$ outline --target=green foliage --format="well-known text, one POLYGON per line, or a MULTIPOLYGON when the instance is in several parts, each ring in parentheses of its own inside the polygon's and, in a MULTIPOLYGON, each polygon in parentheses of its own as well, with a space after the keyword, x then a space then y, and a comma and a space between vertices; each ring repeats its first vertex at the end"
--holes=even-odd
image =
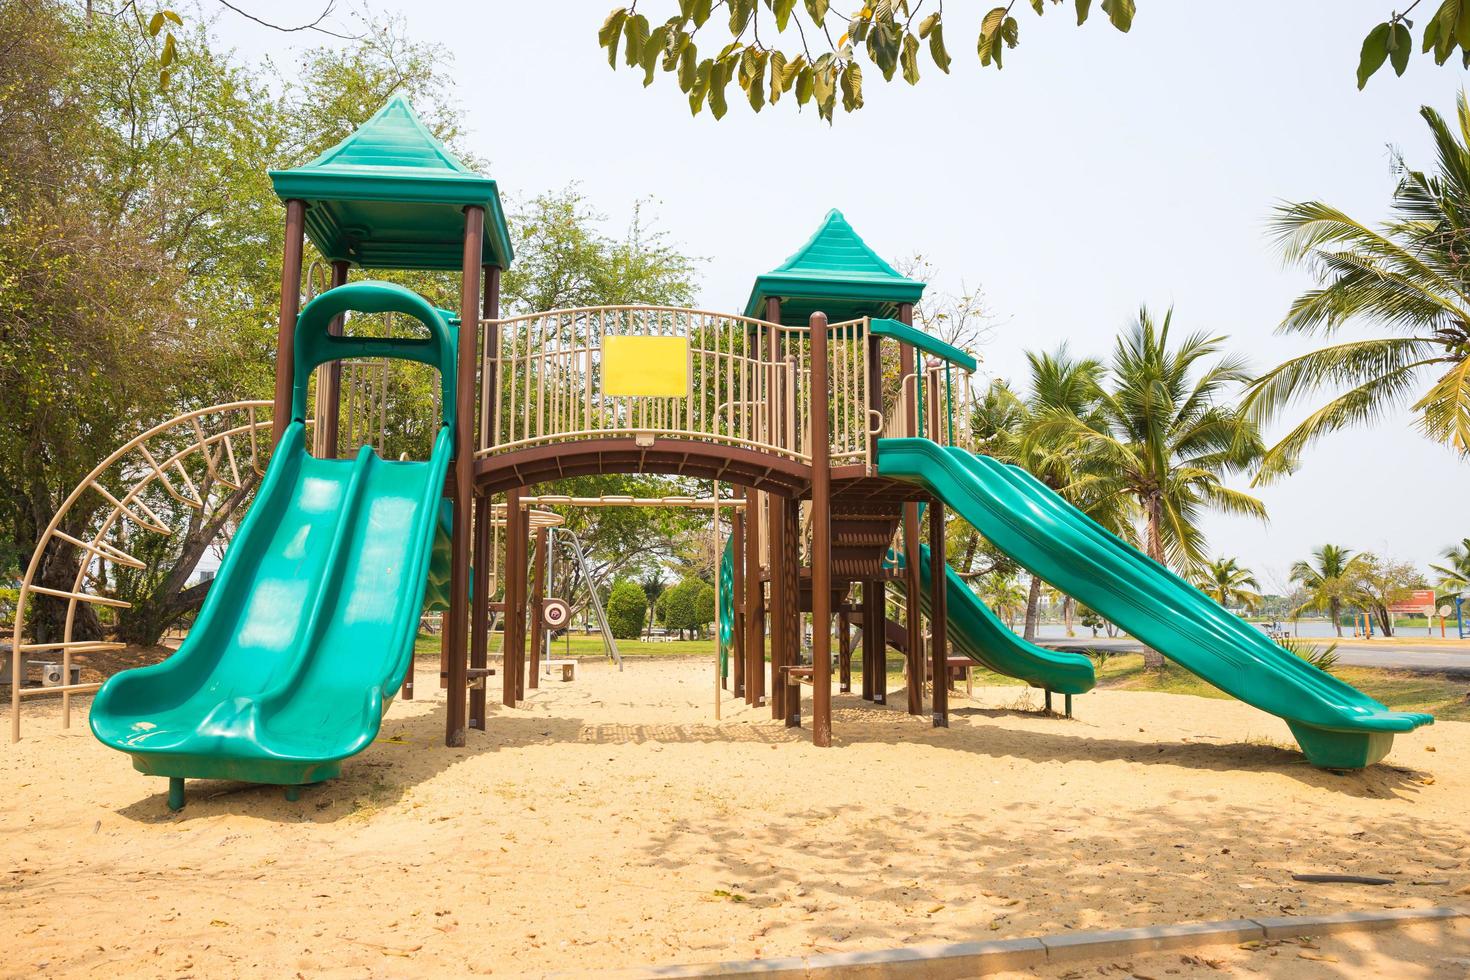
POLYGON ((1372 614, 1384 636, 1393 636, 1393 619, 1388 609, 1393 604, 1408 599, 1413 591, 1425 587, 1427 583, 1422 573, 1410 563, 1383 558, 1370 553, 1360 554, 1350 562, 1346 574, 1350 584, 1349 599, 1372 614))
POLYGON ((1171 337, 1172 309, 1159 323, 1145 307, 1134 325, 1118 340, 1096 408, 1083 417, 1066 409, 1050 409, 1029 428, 1028 442, 1040 445, 1077 446, 1086 454, 1089 494, 1129 494, 1141 511, 1147 555, 1190 573, 1204 564, 1205 542, 1200 527, 1203 509, 1210 508, 1264 519, 1266 509, 1259 499, 1225 485, 1225 478, 1252 466, 1263 452, 1258 425, 1226 400, 1251 377, 1242 359, 1225 356, 1209 362, 1221 352, 1225 338, 1196 333, 1175 343, 1171 337))
POLYGON ((1439 575, 1438 588, 1447 593, 1456 593, 1470 590, 1470 537, 1460 539, 1459 544, 1448 547, 1440 554, 1445 560, 1443 564, 1431 564, 1430 569, 1439 575))
POLYGON ((1280 646, 1315 667, 1325 672, 1332 672, 1339 660, 1337 653, 1338 643, 1332 642, 1324 646, 1297 638, 1287 637, 1278 641, 1280 646))
POLYGON ((682 306, 692 302, 698 286, 697 267, 704 260, 684 254, 657 226, 645 219, 642 204, 636 206, 624 237, 610 238, 598 229, 606 217, 595 211, 574 184, 557 192, 538 195, 512 209, 509 219, 517 259, 502 278, 502 305, 509 314, 597 305, 637 304, 682 306))
POLYGON ((1285 361, 1253 382, 1245 406, 1262 423, 1276 418, 1289 404, 1325 391, 1336 393, 1287 433, 1266 455, 1255 482, 1264 482, 1293 471, 1304 448, 1331 432, 1378 421, 1409 404, 1424 435, 1470 457, 1470 303, 1465 290, 1465 256, 1470 248, 1470 105, 1461 91, 1453 123, 1428 106, 1420 108, 1435 143, 1438 165, 1435 172, 1415 171, 1395 152, 1399 180, 1392 197, 1393 218, 1374 228, 1327 204, 1313 201, 1280 206, 1273 222, 1274 237, 1288 261, 1307 267, 1319 284, 1294 300, 1278 332, 1331 339, 1333 343, 1285 361), (1351 322, 1370 328, 1367 339, 1342 341, 1335 336, 1351 322))
POLYGON ((1262 597, 1258 590, 1260 586, 1250 569, 1239 566, 1237 559, 1221 557, 1209 563, 1198 576, 1196 583, 1200 590, 1221 605, 1228 607, 1243 607, 1248 610, 1254 610, 1261 605, 1262 597))
POLYGON ((6 586, 0 588, 0 628, 8 628, 13 626, 15 613, 19 595, 19 588, 6 586))
POLYGON ((715 595, 713 587, 708 583, 696 578, 685 578, 676 585, 665 591, 660 599, 660 620, 666 628, 681 631, 690 630, 697 633, 713 622, 715 610, 715 595))
POLYGON ((1329 543, 1315 550, 1310 559, 1295 561, 1290 570, 1290 579, 1306 590, 1306 598, 1291 614, 1293 618, 1308 610, 1327 612, 1339 637, 1342 635, 1342 606, 1351 596, 1353 585, 1353 566, 1354 552, 1347 548, 1329 543))
POLYGON ((613 635, 619 639, 636 639, 642 630, 648 606, 648 602, 643 589, 638 583, 628 579, 620 579, 613 585, 607 605, 607 615, 613 635))
MULTIPOLYGON (((632 6, 612 9, 597 34, 613 70, 622 65, 641 72, 646 87, 660 71, 674 76, 695 115, 707 104, 717 120, 728 112, 726 89, 734 81, 755 113, 790 92, 799 109, 812 103, 819 118, 831 122, 839 99, 845 113, 863 108, 864 61, 889 82, 897 75, 913 86, 921 76, 920 51, 926 50, 933 65, 945 74, 951 67, 942 6, 919 19, 923 0, 872 0, 850 14, 830 10, 827 0, 806 0, 798 7, 796 0, 725 0, 728 17, 713 17, 714 7, 708 0, 680 0, 666 3, 667 20, 653 21, 632 6), (695 35, 717 33, 702 55, 695 35), (728 36, 728 42, 715 53, 708 53, 728 36)), ((1001 69, 1003 51, 1017 46, 1020 28, 1009 4, 987 11, 976 26, 978 60, 1001 69)), ((1135 12, 1134 0, 1106 0, 1100 5, 1114 28, 1128 32, 1135 12)), ((1087 21, 1091 0, 1072 0, 1078 26, 1087 21)), ((1029 3, 1036 16, 1044 13, 1049 3, 1035 0, 1029 3)), ((1065 0, 1049 0, 1053 7, 1065 0)))
MULTIPOLYGON (((1413 33, 1414 23, 1407 15, 1420 5, 1415 1, 1403 12, 1394 11, 1387 20, 1374 26, 1366 36, 1361 48, 1357 73, 1357 84, 1360 91, 1368 81, 1387 61, 1398 76, 1402 76, 1407 67, 1414 45, 1413 33)), ((1441 0, 1439 7, 1424 21, 1420 50, 1422 54, 1432 54, 1436 65, 1444 65, 1458 49, 1463 67, 1470 68, 1470 0, 1441 0)))

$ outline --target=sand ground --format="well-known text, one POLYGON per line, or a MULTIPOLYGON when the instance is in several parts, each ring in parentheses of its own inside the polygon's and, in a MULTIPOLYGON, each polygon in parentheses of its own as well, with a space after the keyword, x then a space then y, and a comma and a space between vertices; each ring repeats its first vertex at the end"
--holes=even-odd
MULTIPOLYGON (((1444 723, 1400 739, 1386 762, 1351 775, 1312 770, 1292 747, 1284 723, 1237 702, 1107 690, 1078 699, 1075 720, 1039 716, 1019 688, 977 689, 973 702, 957 694, 948 731, 894 707, 875 708, 848 694, 835 697, 835 748, 814 749, 807 730, 791 730, 730 698, 714 723, 710 664, 648 660, 616 669, 586 662, 575 684, 547 680, 520 709, 492 707, 487 732, 471 732, 467 748, 443 748, 443 696, 422 682, 419 701, 394 703, 377 743, 344 766, 343 775, 287 803, 278 788, 198 781, 182 814, 166 810, 163 779, 144 777, 90 736, 83 718, 62 732, 56 702, 28 702, 25 740, 0 751, 0 919, 7 927, 0 974, 35 976, 370 976, 511 974, 775 956, 1249 916, 1470 903, 1470 724, 1444 723), (1382 887, 1294 884, 1292 871, 1379 872, 1397 880, 1382 887)), ((1269 975, 1348 976, 1379 972, 1368 964, 1412 960, 1416 975, 1470 975, 1470 939, 1417 940, 1409 933, 1215 954, 1224 967, 1269 975)), ((1132 964, 1139 974, 1222 974, 1173 955, 1132 964)), ((419 677, 428 681, 438 664, 421 659, 419 677)))

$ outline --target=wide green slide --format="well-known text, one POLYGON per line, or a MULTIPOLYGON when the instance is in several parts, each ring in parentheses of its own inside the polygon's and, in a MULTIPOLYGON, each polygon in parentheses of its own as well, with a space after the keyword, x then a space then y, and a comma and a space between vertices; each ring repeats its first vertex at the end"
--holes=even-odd
POLYGON ((456 331, 445 316, 409 290, 387 283, 361 282, 332 289, 309 303, 298 319, 292 419, 272 457, 253 504, 224 556, 219 572, 183 645, 161 664, 118 673, 99 690, 89 716, 97 739, 130 755, 138 771, 172 778, 170 805, 182 805, 182 777, 219 778, 288 785, 317 782, 337 775, 343 759, 363 750, 376 737, 383 713, 403 681, 412 656, 452 447, 456 331), (424 362, 439 369, 444 414, 427 462, 384 461, 365 445, 353 459, 315 459, 306 451, 306 382, 318 364, 347 357, 393 357, 424 362), (326 326, 339 313, 348 310, 410 313, 429 330, 423 340, 330 337, 326 326))
POLYGON ((1156 562, 1123 543, 1025 472, 985 457, 942 447, 926 439, 888 439, 879 441, 879 471, 885 475, 914 482, 930 490, 1019 564, 1103 615, 1140 640, 1227 693, 1286 720, 1310 762, 1326 768, 1360 768, 1378 761, 1390 750, 1394 733, 1411 731, 1434 720, 1429 714, 1393 711, 1286 650, 1156 562))
MULTIPOLYGON (((1020 679, 1033 686, 1065 694, 1081 694, 1089 691, 1096 685, 1092 661, 1085 654, 1047 649, 1026 641, 1003 623, 969 587, 954 569, 946 566, 946 602, 949 642, 954 650, 996 673, 1020 679)), ((922 542, 919 546, 920 580, 920 606, 926 616, 930 615, 932 580, 928 547, 922 542)), ((899 567, 904 565, 902 553, 890 552, 887 561, 899 567)), ((902 590, 905 581, 900 579, 897 583, 902 590)))

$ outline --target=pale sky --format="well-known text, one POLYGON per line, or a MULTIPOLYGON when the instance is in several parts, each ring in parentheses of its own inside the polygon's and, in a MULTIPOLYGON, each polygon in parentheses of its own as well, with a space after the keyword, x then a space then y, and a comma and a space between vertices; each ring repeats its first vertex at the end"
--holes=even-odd
MULTIPOLYGON (((614 0, 544 3, 374 0, 374 9, 404 13, 416 38, 448 47, 471 146, 507 195, 527 196, 576 181, 617 229, 638 199, 654 197, 660 225, 692 254, 706 256, 700 304, 739 313, 755 275, 780 263, 810 235, 829 207, 839 207, 869 244, 891 260, 921 252, 937 267, 936 289, 981 286, 997 319, 984 366, 999 376, 1020 377, 1025 349, 1050 349, 1067 339, 1075 352, 1105 355, 1140 305, 1176 308, 1176 329, 1222 332, 1262 370, 1308 345, 1272 334, 1292 297, 1310 284, 1303 271, 1283 268, 1262 233, 1269 210, 1279 200, 1322 199, 1370 222, 1385 216, 1393 183, 1387 144, 1401 147, 1416 167, 1434 165, 1419 107, 1427 102, 1448 114, 1467 73, 1415 55, 1403 79, 1384 69, 1359 93, 1353 76, 1362 36, 1394 6, 1386 0, 1307 0, 1217 3, 1141 0, 1132 33, 1120 36, 1098 14, 1076 29, 1067 3, 1039 19, 1020 6, 1021 43, 1000 72, 980 67, 972 49, 980 7, 950 3, 947 33, 954 65, 946 78, 925 59, 917 89, 867 71, 866 108, 830 127, 786 100, 755 115, 731 87, 729 116, 692 118, 674 80, 661 75, 645 90, 640 71, 610 70, 594 36, 614 0)), ((1279 589, 1289 564, 1326 540, 1423 564, 1470 531, 1470 466, 1410 431, 1405 419, 1331 438, 1313 449, 1300 473, 1260 493, 1272 514, 1269 524, 1216 515, 1206 524, 1212 550, 1252 566, 1269 592, 1279 589)), ((270 51, 288 71, 290 38, 224 15, 219 30, 247 58, 270 51)), ((284 21, 302 17, 303 4, 258 0, 249 8, 284 21)), ((640 9, 653 19, 676 0, 645 1, 640 9)))

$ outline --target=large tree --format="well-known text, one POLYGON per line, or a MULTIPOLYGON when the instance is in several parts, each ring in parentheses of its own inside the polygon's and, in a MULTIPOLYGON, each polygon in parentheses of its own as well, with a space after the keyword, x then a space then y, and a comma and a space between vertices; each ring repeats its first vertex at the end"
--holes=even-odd
POLYGON ((1288 261, 1307 267, 1319 284, 1294 300, 1278 332, 1334 342, 1286 361, 1253 382, 1245 405, 1261 421, 1277 418, 1289 405, 1328 393, 1330 397, 1287 432, 1266 454, 1258 481, 1293 470, 1302 451, 1324 435, 1350 427, 1370 424, 1407 405, 1425 436, 1470 455, 1470 219, 1470 105, 1461 91, 1453 124, 1428 105, 1420 109, 1436 145, 1437 165, 1432 173, 1414 169, 1394 150, 1399 179, 1392 198, 1392 218, 1375 227, 1327 204, 1314 201, 1283 205, 1273 220, 1274 235, 1288 261), (1370 337, 1338 341, 1338 332, 1351 324, 1369 329, 1370 337))

